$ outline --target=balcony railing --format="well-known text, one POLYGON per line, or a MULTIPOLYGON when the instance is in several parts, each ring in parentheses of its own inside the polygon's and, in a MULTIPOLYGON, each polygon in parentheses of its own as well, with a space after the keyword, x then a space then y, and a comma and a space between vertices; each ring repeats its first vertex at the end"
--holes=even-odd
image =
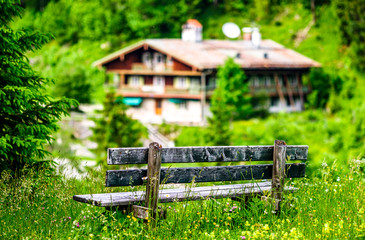
MULTIPOLYGON (((163 87, 159 86, 147 85, 137 87, 123 86, 119 90, 120 93, 142 93, 165 94, 188 95, 197 95, 201 93, 201 88, 196 86, 184 89, 176 88, 168 86, 163 87)), ((267 93, 269 95, 278 95, 276 87, 251 87, 250 90, 252 94, 263 92, 267 93)), ((298 85, 291 88, 293 94, 298 94, 300 93, 298 85)), ((207 96, 211 96, 215 90, 207 87, 207 96)), ((305 94, 309 93, 309 89, 307 86, 303 86, 302 89, 303 93, 305 94)), ((287 88, 281 88, 281 90, 284 95, 288 95, 289 93, 287 88)))
MULTIPOLYGON (((270 95, 278 93, 276 88, 275 86, 265 87, 267 86, 263 86, 261 87, 252 87, 250 88, 253 93, 265 92, 270 95)), ((291 92, 294 94, 298 94, 300 93, 300 89, 299 86, 291 86, 291 92)), ((302 92, 305 94, 309 92, 309 88, 306 86, 302 86, 302 92)), ((281 87, 281 90, 283 94, 287 94, 289 93, 288 88, 284 87, 281 87)))
POLYGON ((124 86, 118 90, 122 93, 147 93, 164 94, 168 94, 195 95, 200 94, 200 87, 194 87, 183 89, 176 88, 172 87, 164 87, 149 85, 143 85, 145 86, 138 87, 134 87, 124 86))
POLYGON ((148 66, 143 63, 133 63, 132 66, 132 70, 137 71, 150 71, 165 72, 173 71, 173 67, 169 65, 161 63, 159 64, 148 66))

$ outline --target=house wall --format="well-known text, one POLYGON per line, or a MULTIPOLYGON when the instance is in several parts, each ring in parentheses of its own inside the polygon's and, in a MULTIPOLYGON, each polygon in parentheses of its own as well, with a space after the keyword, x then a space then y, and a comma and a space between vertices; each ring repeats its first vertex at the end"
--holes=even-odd
POLYGON ((192 67, 189 66, 185 64, 180 62, 177 60, 173 58, 173 70, 178 71, 192 71, 192 67))
POLYGON ((273 96, 270 100, 270 103, 269 112, 273 113, 284 112, 298 112, 303 110, 301 105, 301 101, 299 97, 295 96, 293 97, 294 101, 294 105, 293 106, 291 105, 288 97, 285 98, 285 103, 280 101, 281 100, 277 97, 273 98, 273 96))
POLYGON ((200 123, 201 121, 201 105, 200 101, 195 101, 187 100, 186 103, 186 109, 181 109, 178 104, 172 103, 167 99, 163 101, 163 110, 162 115, 163 119, 167 122, 172 122, 193 123, 200 123))
POLYGON ((110 70, 128 70, 132 69, 133 62, 134 63, 142 63, 141 59, 141 55, 143 51, 143 48, 135 50, 135 51, 125 55, 122 59, 118 58, 108 63, 103 66, 106 67, 107 71, 110 70))
POLYGON ((162 111, 161 115, 156 115, 155 110, 155 99, 144 98, 140 106, 136 107, 131 107, 127 110, 127 114, 138 120, 142 122, 155 123, 162 123, 163 121, 171 123, 194 124, 201 124, 201 105, 200 101, 186 100, 186 109, 179 108, 179 105, 169 101, 168 99, 162 99, 162 111))
POLYGON ((138 62, 140 62, 140 56, 136 54, 126 54, 128 55, 124 56, 124 61, 121 61, 120 58, 118 58, 105 65, 106 69, 109 70, 128 70, 132 69, 132 64, 138 62))

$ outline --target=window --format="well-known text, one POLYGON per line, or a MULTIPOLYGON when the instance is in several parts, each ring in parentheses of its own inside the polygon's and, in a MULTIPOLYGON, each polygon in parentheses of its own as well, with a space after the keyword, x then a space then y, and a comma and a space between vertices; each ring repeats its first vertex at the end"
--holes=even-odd
MULTIPOLYGON (((209 77, 208 80, 208 88, 207 86, 208 90, 210 90, 215 89, 216 87, 217 82, 217 78, 215 77, 209 77)), ((200 86, 200 82, 199 80, 199 84, 200 86)))
POLYGON ((160 53, 156 53, 158 52, 154 53, 154 62, 157 64, 164 63, 165 61, 165 60, 164 56, 160 53))
POLYGON ((113 77, 113 86, 118 87, 119 86, 120 78, 120 74, 114 74, 113 77))
POLYGON ((165 85, 165 80, 163 76, 155 76, 153 79, 153 86, 158 87, 164 87, 165 85))
POLYGON ((178 108, 181 110, 186 110, 187 108, 187 101, 183 101, 179 103, 178 104, 178 108))
POLYGON ((146 63, 151 61, 151 56, 150 52, 144 52, 142 56, 142 62, 146 64, 146 63))
POLYGON ((130 82, 129 83, 130 86, 133 87, 138 87, 142 84, 139 83, 141 83, 140 78, 139 76, 131 76, 129 79, 130 82))
POLYGON ((265 78, 265 86, 267 87, 271 86, 272 79, 270 75, 266 75, 265 78))
POLYGON ((173 66, 171 65, 173 65, 173 61, 171 56, 167 58, 167 65, 173 66))
POLYGON ((291 86, 297 86, 298 83, 297 79, 295 75, 288 75, 288 81, 291 86))
POLYGON ((276 97, 271 97, 270 100, 270 106, 273 107, 279 105, 279 99, 276 97))
POLYGON ((280 75, 279 74, 278 79, 279 86, 284 86, 284 82, 283 77, 284 76, 280 75))
POLYGON ((144 52, 142 56, 142 62, 149 68, 153 67, 152 66, 152 62, 151 53, 149 52, 144 52))
POLYGON ((184 89, 188 87, 187 84, 187 78, 185 77, 177 77, 176 82, 176 88, 184 89))
POLYGON ((259 81, 259 77, 255 75, 251 77, 250 80, 250 85, 254 87, 259 87, 260 83, 259 81))

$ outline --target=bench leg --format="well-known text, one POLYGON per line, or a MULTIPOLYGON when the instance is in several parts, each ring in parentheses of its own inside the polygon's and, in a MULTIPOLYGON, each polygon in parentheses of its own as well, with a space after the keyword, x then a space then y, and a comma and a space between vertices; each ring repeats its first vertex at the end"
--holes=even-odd
POLYGON ((241 207, 245 208, 246 210, 248 206, 248 203, 253 200, 251 199, 255 196, 250 196, 244 195, 246 196, 236 197, 231 197, 231 198, 232 201, 236 201, 240 203, 241 203, 241 207))
POLYGON ((111 206, 105 207, 105 210, 108 211, 116 211, 123 212, 125 214, 130 213, 132 210, 132 206, 130 205, 125 205, 121 206, 111 206))
MULTIPOLYGON (((135 217, 142 219, 150 219, 151 217, 154 218, 153 215, 151 216, 151 213, 154 214, 152 209, 146 207, 135 205, 133 205, 133 212, 135 217)), ((157 212, 158 217, 161 218, 165 219, 166 217, 166 210, 161 208, 159 205, 157 212)))

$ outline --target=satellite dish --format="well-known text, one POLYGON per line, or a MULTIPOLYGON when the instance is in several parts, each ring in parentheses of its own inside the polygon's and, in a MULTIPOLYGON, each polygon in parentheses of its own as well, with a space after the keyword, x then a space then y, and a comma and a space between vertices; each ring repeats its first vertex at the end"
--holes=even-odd
POLYGON ((235 38, 239 37, 240 33, 240 28, 234 23, 230 22, 223 24, 222 30, 225 36, 229 38, 235 38))

